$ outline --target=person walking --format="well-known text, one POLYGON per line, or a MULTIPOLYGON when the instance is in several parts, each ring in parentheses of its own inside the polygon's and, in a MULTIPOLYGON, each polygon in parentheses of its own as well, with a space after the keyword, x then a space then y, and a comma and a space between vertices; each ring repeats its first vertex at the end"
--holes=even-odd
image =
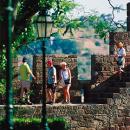
POLYGON ((53 65, 53 61, 52 60, 48 60, 47 63, 48 68, 47 83, 47 92, 48 100, 50 100, 46 103, 51 104, 55 103, 56 96, 55 92, 56 94, 56 86, 57 80, 56 69, 53 65))
POLYGON ((117 60, 118 70, 120 81, 121 79, 121 73, 125 71, 123 69, 125 65, 125 61, 126 51, 124 47, 123 48, 123 44, 124 43, 120 42, 116 44, 117 48, 117 54, 116 52, 115 57, 117 57, 117 60))
POLYGON ((30 96, 29 95, 31 82, 30 81, 30 75, 35 79, 36 79, 31 70, 27 62, 27 58, 25 57, 23 57, 22 61, 22 65, 21 63, 19 71, 20 75, 20 85, 21 83, 20 92, 20 98, 19 103, 26 103, 30 105, 32 104, 30 100, 30 96), (24 102, 24 98, 25 96, 25 100, 24 102))
POLYGON ((65 62, 61 62, 60 65, 61 65, 60 78, 63 88, 64 96, 64 102, 62 103, 70 103, 70 94, 71 80, 71 72, 69 68, 67 67, 67 63, 65 62))

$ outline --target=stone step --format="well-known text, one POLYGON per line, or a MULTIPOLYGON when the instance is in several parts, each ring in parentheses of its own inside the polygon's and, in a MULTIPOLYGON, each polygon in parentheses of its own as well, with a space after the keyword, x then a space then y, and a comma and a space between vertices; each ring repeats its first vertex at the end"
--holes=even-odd
POLYGON ((113 93, 98 93, 94 92, 96 93, 87 93, 85 96, 85 98, 112 98, 113 97, 113 93))
POLYGON ((128 89, 130 86, 130 82, 128 82, 124 83, 127 85, 125 85, 128 89))
POLYGON ((130 93, 130 89, 128 88, 119 88, 118 92, 119 90, 119 92, 103 93, 102 94, 96 93, 92 94, 91 92, 89 95, 89 93, 86 95, 85 100, 87 103, 94 103, 92 102, 97 103, 103 103, 104 104, 105 103, 110 104, 117 103, 115 104, 120 104, 122 99, 126 100, 125 101, 126 103, 128 99, 127 98, 129 97, 127 97, 130 93))
POLYGON ((71 103, 76 104, 77 103, 81 103, 81 96, 74 96, 72 97, 71 98, 71 103))
POLYGON ((117 81, 115 82, 109 82, 109 87, 125 87, 126 86, 126 82, 122 81, 117 81))
POLYGON ((85 98, 85 103, 88 103, 91 104, 89 103, 94 104, 107 104, 107 98, 85 98))
POLYGON ((120 87, 107 87, 104 92, 113 93, 119 93, 120 91, 120 87))

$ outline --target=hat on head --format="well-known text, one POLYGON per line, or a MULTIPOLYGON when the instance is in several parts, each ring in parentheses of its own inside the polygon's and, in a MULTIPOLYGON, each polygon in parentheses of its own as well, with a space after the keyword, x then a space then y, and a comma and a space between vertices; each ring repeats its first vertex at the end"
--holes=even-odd
POLYGON ((53 62, 53 61, 49 59, 47 62, 47 64, 52 64, 53 62))

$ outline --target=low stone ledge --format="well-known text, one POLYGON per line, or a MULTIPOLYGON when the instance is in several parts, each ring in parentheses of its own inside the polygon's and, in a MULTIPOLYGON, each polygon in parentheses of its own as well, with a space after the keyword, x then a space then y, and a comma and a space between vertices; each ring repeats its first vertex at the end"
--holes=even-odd
MULTIPOLYGON (((108 105, 94 104, 55 104, 53 105, 47 105, 47 115, 49 118, 56 117, 60 117, 66 119, 67 122, 70 128, 70 129, 82 128, 93 128, 98 126, 96 125, 101 123, 98 122, 102 122, 101 124, 103 125, 107 124, 108 116, 107 118, 108 109, 108 105)), ((41 113, 42 105, 40 104, 36 105, 14 105, 14 113, 15 117, 41 117, 41 113)), ((5 107, 6 106, 2 105, 0 107, 0 116, 4 117, 5 113, 5 107)), ((100 127, 102 127, 101 125, 100 127)))
MULTIPOLYGON (((78 115, 82 115, 82 116, 87 114, 91 114, 100 115, 109 113, 107 111, 108 105, 102 104, 104 105, 100 104, 64 104, 56 103, 58 104, 48 105, 48 104, 46 105, 47 109, 47 114, 49 117, 54 116, 60 116, 67 115, 65 116, 78 115)), ((35 105, 37 104, 33 105, 14 105, 14 115, 17 117, 28 117, 32 116, 30 117, 39 117, 41 114, 42 105, 40 104, 35 105)), ((0 116, 4 116, 5 114, 5 107, 6 109, 5 105, 0 105, 0 116)))
MULTIPOLYGON (((117 107, 118 111, 113 110, 114 107, 106 104, 65 104, 58 103, 51 105, 47 104, 46 106, 47 110, 47 116, 50 118, 58 117, 63 118, 66 120, 68 125, 70 129, 68 130, 78 130, 76 129, 82 130, 79 128, 85 129, 90 128, 94 128, 92 129, 96 130, 96 128, 104 128, 108 127, 108 124, 114 125, 115 121, 117 124, 117 121, 115 120, 117 117, 119 122, 119 118, 122 122, 123 115, 120 113, 123 113, 123 109, 125 108, 122 108, 122 111, 119 112, 119 107, 118 109, 117 107), (115 112, 117 112, 117 115, 114 115, 115 112)), ((37 117, 41 118, 41 113, 42 105, 40 104, 34 105, 14 105, 14 116, 17 117, 26 117, 24 118, 30 117, 32 118, 37 117)), ((5 115, 5 105, 0 105, 0 117, 4 117, 5 115)), ((130 118, 129 118, 127 114, 127 120, 128 118, 127 125, 128 123, 130 118)))

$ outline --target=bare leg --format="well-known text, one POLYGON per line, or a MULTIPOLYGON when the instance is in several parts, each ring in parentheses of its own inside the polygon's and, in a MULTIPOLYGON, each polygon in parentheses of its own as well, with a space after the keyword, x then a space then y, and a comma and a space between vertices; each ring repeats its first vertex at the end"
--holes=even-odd
POLYGON ((30 93, 30 88, 26 88, 26 96, 27 102, 30 102, 30 94, 29 91, 30 93))
POLYGON ((122 74, 121 76, 122 72, 120 67, 118 70, 119 77, 120 81, 122 78, 122 74))
POLYGON ((52 99, 51 89, 47 89, 47 94, 49 102, 53 100, 52 99))
POLYGON ((55 92, 51 95, 53 95, 53 103, 55 103, 56 97, 56 93, 55 92))
POLYGON ((64 94, 64 101, 67 102, 67 87, 65 87, 63 88, 64 94))
POLYGON ((67 96, 66 94, 67 98, 67 102, 70 102, 70 83, 67 87, 66 91, 67 93, 66 92, 67 96))
POLYGON ((20 89, 20 99, 21 101, 24 95, 24 88, 22 86, 20 89))

